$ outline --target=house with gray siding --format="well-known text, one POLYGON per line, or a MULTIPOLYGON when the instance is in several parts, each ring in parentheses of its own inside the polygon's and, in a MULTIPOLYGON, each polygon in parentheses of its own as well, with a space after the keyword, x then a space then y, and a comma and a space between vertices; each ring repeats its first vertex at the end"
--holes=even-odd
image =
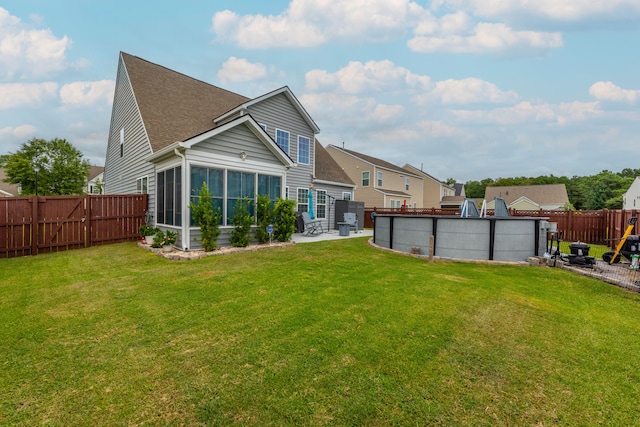
POLYGON ((314 216, 332 223, 330 203, 337 198, 352 197, 354 183, 334 170, 339 166, 325 160, 324 149, 315 141, 319 128, 290 89, 286 86, 252 99, 209 84, 121 51, 119 61, 106 158, 104 176, 105 194, 149 193, 148 220, 161 229, 177 231, 180 236, 176 245, 183 250, 199 249, 199 228, 190 222, 189 202, 197 200, 202 184, 206 182, 214 197, 214 203, 222 213, 220 244, 227 245, 236 201, 244 196, 254 201, 259 193, 267 195, 272 199, 285 198, 297 200, 297 211, 308 211, 310 194, 314 216))

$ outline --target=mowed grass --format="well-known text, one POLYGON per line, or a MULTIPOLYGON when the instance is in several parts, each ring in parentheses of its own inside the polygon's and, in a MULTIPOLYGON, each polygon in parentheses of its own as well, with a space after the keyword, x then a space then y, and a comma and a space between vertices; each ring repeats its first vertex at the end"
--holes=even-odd
POLYGON ((168 261, 129 243, 34 257, 0 260, 0 425, 239 425, 256 426, 275 425, 491 425, 638 425, 640 418, 640 297, 598 281, 557 269, 453 263, 436 263, 376 250, 360 239, 305 244, 187 261, 168 261))

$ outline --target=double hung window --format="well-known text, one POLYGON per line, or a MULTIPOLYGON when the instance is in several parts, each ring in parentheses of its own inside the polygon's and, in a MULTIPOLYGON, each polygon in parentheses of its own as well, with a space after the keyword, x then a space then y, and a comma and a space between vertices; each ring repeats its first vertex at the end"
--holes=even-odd
POLYGON ((276 141, 277 145, 286 153, 289 154, 289 139, 290 135, 289 132, 278 129, 276 129, 276 141))
POLYGON ((310 139, 306 137, 302 136, 298 136, 298 163, 303 164, 310 164, 310 139))

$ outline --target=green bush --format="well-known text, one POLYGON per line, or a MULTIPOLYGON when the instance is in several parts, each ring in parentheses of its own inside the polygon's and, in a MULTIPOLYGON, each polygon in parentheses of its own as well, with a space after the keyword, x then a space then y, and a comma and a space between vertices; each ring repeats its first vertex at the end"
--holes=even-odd
POLYGON ((206 183, 203 184, 199 194, 199 199, 198 203, 191 202, 189 206, 194 220, 201 230, 201 234, 200 241, 205 251, 212 251, 218 248, 217 240, 220 233, 219 225, 221 216, 220 208, 214 209, 212 195, 208 189, 206 183))
POLYGON ((160 230, 150 225, 145 223, 139 227, 139 230, 141 237, 152 236, 156 234, 156 233, 160 230))
POLYGON ((258 195, 257 204, 257 229, 255 235, 258 242, 262 244, 269 242, 270 238, 267 228, 273 221, 273 211, 271 201, 267 195, 258 195))
POLYGON ((250 213, 250 208, 251 202, 247 197, 237 200, 235 208, 236 212, 232 219, 232 221, 234 228, 231 233, 230 238, 231 245, 235 247, 245 247, 249 245, 250 241, 250 235, 251 227, 254 221, 253 217, 250 213))
POLYGON ((296 222, 295 211, 296 201, 292 200, 278 198, 275 205, 274 214, 274 237, 281 242, 286 242, 290 240, 291 236, 295 231, 295 220, 296 222))

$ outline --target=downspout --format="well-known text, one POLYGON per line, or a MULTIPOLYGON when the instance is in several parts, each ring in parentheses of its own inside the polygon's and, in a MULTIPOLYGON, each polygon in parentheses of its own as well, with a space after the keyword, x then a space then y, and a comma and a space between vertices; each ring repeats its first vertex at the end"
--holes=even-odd
MULTIPOLYGON (((182 159, 181 166, 182 196, 181 202, 183 207, 183 212, 181 230, 181 245, 183 251, 187 250, 186 242, 190 241, 189 226, 189 221, 190 215, 187 215, 188 205, 187 201, 189 192, 187 190, 186 181, 186 177, 187 173, 186 168, 187 164, 185 155, 178 150, 178 148, 174 148, 174 153, 182 159)), ((184 144, 179 143, 180 148, 184 148, 184 144)))

